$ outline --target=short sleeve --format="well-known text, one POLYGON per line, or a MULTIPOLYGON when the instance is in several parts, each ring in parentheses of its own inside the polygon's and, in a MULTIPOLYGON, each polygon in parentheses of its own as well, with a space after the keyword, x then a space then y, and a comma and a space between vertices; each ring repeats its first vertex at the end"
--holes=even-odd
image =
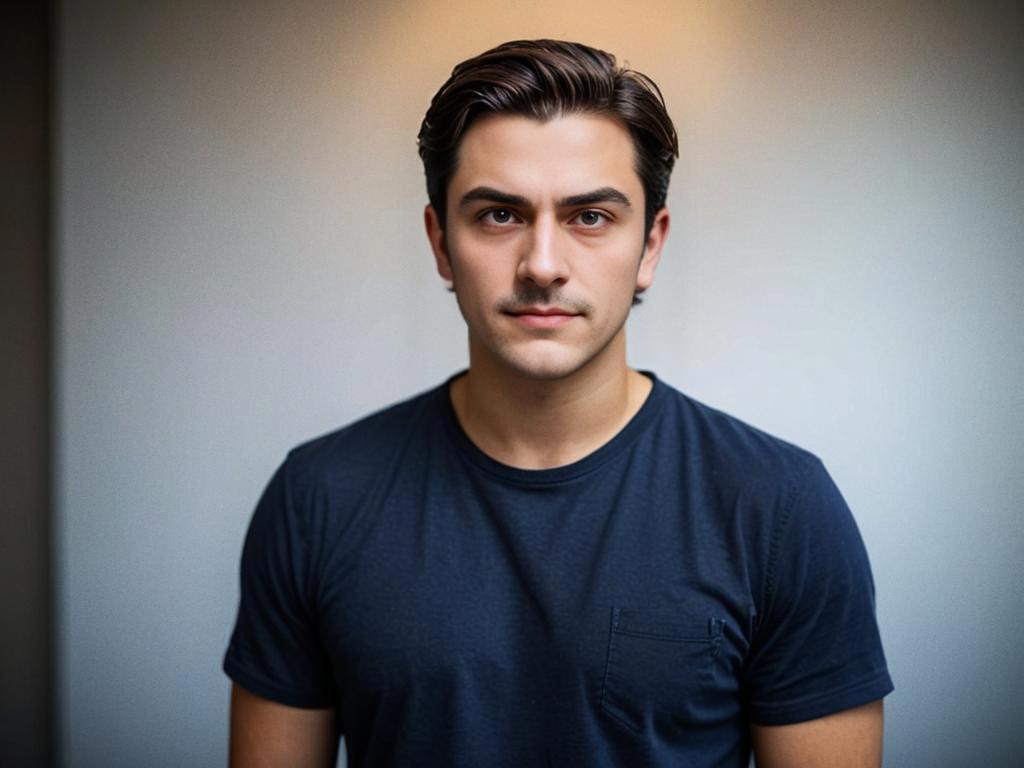
POLYGON ((875 613, 874 587, 866 550, 849 508, 820 461, 811 458, 774 530, 768 564, 763 611, 758 615, 747 676, 750 721, 768 726, 810 720, 880 699, 893 690, 882 649, 875 613))
POLYGON ((319 640, 304 522, 291 503, 287 461, 270 481, 252 517, 243 548, 240 573, 240 601, 236 624, 222 665, 226 674, 240 686, 257 695, 290 706, 310 708, 330 707, 336 703, 336 693, 329 660, 319 640))

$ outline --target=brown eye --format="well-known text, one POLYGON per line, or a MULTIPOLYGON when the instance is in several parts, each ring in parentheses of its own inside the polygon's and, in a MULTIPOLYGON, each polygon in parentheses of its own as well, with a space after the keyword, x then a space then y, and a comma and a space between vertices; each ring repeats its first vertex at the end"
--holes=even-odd
POLYGON ((499 225, 509 224, 513 219, 513 215, 511 211, 507 209, 493 209, 484 214, 484 220, 488 223, 499 225))
POLYGON ((597 227, 603 224, 607 221, 607 216, 599 211, 588 210, 580 213, 577 217, 577 221, 585 227, 597 227))

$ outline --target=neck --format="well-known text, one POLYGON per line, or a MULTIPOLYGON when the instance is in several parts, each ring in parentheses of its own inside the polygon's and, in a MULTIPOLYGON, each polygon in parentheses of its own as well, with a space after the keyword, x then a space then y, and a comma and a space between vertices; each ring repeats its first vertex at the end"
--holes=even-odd
POLYGON ((652 386, 649 379, 626 366, 624 334, 611 343, 620 347, 567 376, 555 379, 535 379, 509 369, 488 364, 472 351, 469 372, 451 383, 450 395, 457 417, 467 435, 482 451, 501 463, 524 469, 543 469, 566 465, 582 458, 608 442, 630 421, 643 404, 652 386))

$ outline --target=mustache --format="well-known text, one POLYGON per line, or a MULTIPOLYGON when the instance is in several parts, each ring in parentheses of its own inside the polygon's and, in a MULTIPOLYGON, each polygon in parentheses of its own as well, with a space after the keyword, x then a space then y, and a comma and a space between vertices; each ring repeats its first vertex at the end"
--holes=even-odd
POLYGON ((552 289, 532 284, 526 284, 521 287, 512 295, 501 299, 496 305, 497 310, 504 313, 515 313, 529 307, 556 307, 577 314, 590 314, 593 305, 586 301, 562 295, 559 288, 552 289))

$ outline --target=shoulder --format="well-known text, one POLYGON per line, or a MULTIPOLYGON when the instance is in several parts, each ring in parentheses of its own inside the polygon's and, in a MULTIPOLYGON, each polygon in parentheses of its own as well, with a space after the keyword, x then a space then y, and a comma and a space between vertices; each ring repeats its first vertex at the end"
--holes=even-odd
POLYGON ((347 425, 302 443, 289 451, 284 467, 289 482, 297 494, 310 487, 341 486, 357 488, 373 478, 410 451, 422 450, 424 440, 437 433, 443 420, 447 394, 447 383, 377 411, 347 425))
POLYGON ((730 488, 747 493, 755 492, 790 495, 798 493, 802 486, 824 470, 817 456, 803 448, 754 426, 736 417, 698 401, 666 384, 661 384, 665 391, 664 426, 677 434, 682 453, 681 460, 688 466, 698 466, 710 483, 721 489, 730 488))

